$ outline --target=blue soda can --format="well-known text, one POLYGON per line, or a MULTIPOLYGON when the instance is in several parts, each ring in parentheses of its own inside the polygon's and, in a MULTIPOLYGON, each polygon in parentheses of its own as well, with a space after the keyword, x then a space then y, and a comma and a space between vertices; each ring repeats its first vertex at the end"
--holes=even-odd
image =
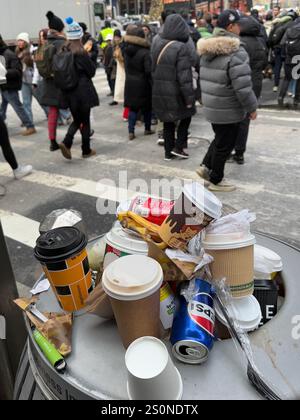
POLYGON ((192 295, 192 298, 188 303, 183 292, 189 288, 189 283, 185 283, 182 287, 180 294, 180 304, 175 316, 171 336, 171 342, 173 346, 173 353, 176 358, 182 362, 192 364, 200 364, 205 362, 208 358, 209 354, 213 347, 214 343, 214 334, 215 316, 213 296, 212 286, 208 282, 201 279, 195 279, 195 289, 192 295))

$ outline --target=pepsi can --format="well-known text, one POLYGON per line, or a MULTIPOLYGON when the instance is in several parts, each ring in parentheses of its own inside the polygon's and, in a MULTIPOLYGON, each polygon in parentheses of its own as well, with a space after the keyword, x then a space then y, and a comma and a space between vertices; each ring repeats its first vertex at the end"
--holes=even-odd
POLYGON ((180 295, 180 304, 175 316, 171 336, 171 341, 173 348, 173 353, 176 358, 184 363, 195 364, 200 364, 205 362, 208 358, 209 354, 213 347, 214 343, 214 336, 215 314, 212 287, 208 282, 201 279, 195 279, 195 288, 190 297, 188 302, 185 296, 190 284, 186 282, 182 287, 180 295))

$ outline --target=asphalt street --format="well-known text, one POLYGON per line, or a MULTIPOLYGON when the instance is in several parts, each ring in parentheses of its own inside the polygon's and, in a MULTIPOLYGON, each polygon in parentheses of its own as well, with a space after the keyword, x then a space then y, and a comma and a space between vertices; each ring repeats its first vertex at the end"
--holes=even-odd
MULTIPOLYGON (((38 133, 28 138, 20 136, 21 129, 19 120, 11 109, 8 114, 8 123, 12 144, 19 161, 34 166, 34 173, 21 181, 15 181, 8 166, 0 155, 0 183, 5 189, 5 195, 0 198, 0 215, 17 281, 23 293, 34 284, 41 270, 33 255, 33 247, 38 234, 39 223, 53 210, 61 208, 73 208, 82 212, 88 233, 91 238, 109 231, 115 218, 113 214, 100 215, 99 210, 104 206, 114 209, 119 200, 126 197, 127 189, 131 193, 136 187, 131 181, 139 178, 145 182, 142 190, 147 190, 153 179, 198 179, 195 170, 200 163, 213 136, 210 125, 205 121, 200 106, 192 124, 189 147, 190 159, 185 161, 177 159, 171 162, 163 162, 164 150, 156 144, 157 136, 143 137, 143 127, 137 129, 137 140, 128 142, 127 127, 122 118, 122 106, 110 107, 106 79, 103 71, 99 70, 95 82, 101 101, 101 106, 93 110, 92 123, 95 133, 92 144, 98 155, 88 160, 81 159, 80 138, 76 138, 73 150, 73 160, 69 162, 63 159, 60 152, 50 153, 47 135, 47 123, 39 106, 34 103, 34 112, 38 133)), ((263 107, 259 112, 259 117, 251 126, 248 148, 245 165, 227 164, 225 176, 239 186, 236 192, 218 194, 223 203, 240 210, 246 208, 257 213, 257 220, 252 228, 286 240, 291 244, 300 247, 300 221, 299 216, 300 180, 300 114, 294 111, 263 107)), ((262 104, 276 103, 276 97, 270 93, 271 85, 267 80, 262 104)), ((60 127, 58 139, 62 139, 67 127, 60 127)))

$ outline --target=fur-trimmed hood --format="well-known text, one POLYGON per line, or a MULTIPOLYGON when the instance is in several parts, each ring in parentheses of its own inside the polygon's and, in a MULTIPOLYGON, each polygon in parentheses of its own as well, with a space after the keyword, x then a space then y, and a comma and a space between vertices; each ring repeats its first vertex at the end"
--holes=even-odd
POLYGON ((147 39, 136 36, 130 35, 125 35, 124 37, 124 41, 125 43, 134 45, 146 48, 150 48, 150 45, 148 40, 147 39))
POLYGON ((220 28, 215 28, 212 38, 204 39, 199 39, 197 46, 199 56, 205 55, 209 55, 213 57, 218 56, 225 55, 229 55, 233 53, 238 51, 241 45, 241 41, 238 36, 220 28))
POLYGON ((229 55, 239 50, 241 43, 239 39, 231 37, 223 36, 225 37, 214 37, 206 39, 199 39, 197 46, 198 53, 200 56, 205 55, 216 56, 225 55, 229 55))

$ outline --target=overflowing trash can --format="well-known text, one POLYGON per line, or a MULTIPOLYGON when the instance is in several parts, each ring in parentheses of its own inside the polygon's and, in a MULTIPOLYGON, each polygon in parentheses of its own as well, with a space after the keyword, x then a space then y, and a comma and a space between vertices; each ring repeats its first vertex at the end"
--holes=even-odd
POLYGON ((251 225, 256 216, 247 210, 239 212, 226 212, 217 198, 200 184, 193 183, 185 186, 180 197, 167 205, 157 200, 123 203, 118 210, 116 224, 108 229, 108 234, 89 244, 85 233, 73 226, 61 226, 42 233, 35 249, 35 256, 42 266, 45 275, 36 283, 32 299, 19 299, 15 301, 27 318, 28 342, 21 361, 15 388, 15 399, 95 399, 99 400, 116 399, 144 400, 259 399, 300 399, 300 380, 294 368, 299 358, 299 350, 292 332, 292 319, 297 310, 297 263, 299 251, 273 238, 251 231, 251 225))

